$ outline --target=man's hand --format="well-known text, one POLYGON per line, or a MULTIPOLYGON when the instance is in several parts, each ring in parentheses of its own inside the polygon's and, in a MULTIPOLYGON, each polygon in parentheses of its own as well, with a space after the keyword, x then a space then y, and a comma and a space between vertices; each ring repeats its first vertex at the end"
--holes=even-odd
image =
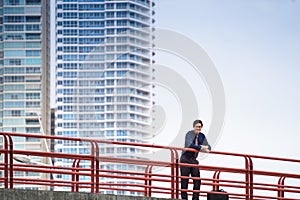
POLYGON ((202 152, 209 153, 210 151, 208 146, 206 145, 201 145, 201 147, 200 151, 202 152))

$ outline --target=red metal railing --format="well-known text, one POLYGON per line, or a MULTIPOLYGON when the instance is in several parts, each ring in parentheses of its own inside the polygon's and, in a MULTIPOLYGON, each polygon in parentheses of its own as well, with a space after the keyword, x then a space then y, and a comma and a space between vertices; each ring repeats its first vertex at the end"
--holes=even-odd
MULTIPOLYGON (((182 177, 179 172, 180 166, 200 167, 201 171, 201 196, 206 196, 207 192, 215 191, 221 188, 228 192, 230 199, 245 199, 249 200, 276 199, 280 199, 291 200, 300 199, 300 160, 292 159, 233 153, 212 151, 204 161, 206 165, 199 165, 183 164, 179 163, 179 151, 183 150, 196 151, 192 149, 186 149, 175 147, 146 144, 101 140, 97 140, 86 138, 71 138, 56 136, 47 136, 30 134, 8 133, 1 133, 3 144, 0 150, 3 159, 0 163, 0 186, 7 188, 17 188, 26 186, 55 187, 56 190, 67 189, 73 192, 86 191, 94 193, 98 193, 106 191, 122 191, 133 192, 137 195, 179 198, 181 190, 180 187, 180 180, 182 177), (14 138, 30 138, 28 137, 49 140, 76 142, 83 142, 89 144, 89 154, 76 154, 56 152, 50 152, 22 150, 14 149, 14 138), (102 146, 109 144, 112 148, 125 147, 130 147, 139 148, 144 151, 149 150, 157 150, 168 151, 169 160, 159 160, 159 158, 148 159, 138 158, 134 154, 134 158, 114 157, 100 154, 102 146), (21 155, 26 155, 35 158, 45 158, 66 159, 70 162, 70 166, 56 166, 34 163, 23 163, 17 162, 14 158, 21 155), (45 175, 38 178, 35 176, 19 176, 19 173, 40 173, 45 175), (271 166, 267 169, 263 169, 259 165, 260 161, 266 162, 271 161, 271 166), (102 166, 118 165, 127 167, 123 169, 106 169, 102 166), (50 175, 70 176, 70 179, 55 178, 53 179, 49 178, 50 175), (289 170, 284 171, 279 169, 287 163, 289 170), (220 163, 228 160, 230 163, 220 163), (136 170, 136 168, 143 169, 144 171, 136 170), (254 167, 254 160, 257 165, 254 167), (230 159, 234 159, 231 163, 230 159)), ((194 190, 188 190, 189 195, 194 190)))

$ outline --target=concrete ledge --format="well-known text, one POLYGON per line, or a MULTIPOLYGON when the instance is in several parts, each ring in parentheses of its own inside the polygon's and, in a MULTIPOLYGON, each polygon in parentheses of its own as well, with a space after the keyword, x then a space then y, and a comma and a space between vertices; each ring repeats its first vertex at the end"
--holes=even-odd
POLYGON ((171 199, 169 198, 158 198, 144 197, 138 196, 108 195, 101 194, 85 193, 81 192, 75 193, 71 192, 55 191, 33 190, 10 189, 0 189, 0 199, 3 200, 162 200, 171 199))

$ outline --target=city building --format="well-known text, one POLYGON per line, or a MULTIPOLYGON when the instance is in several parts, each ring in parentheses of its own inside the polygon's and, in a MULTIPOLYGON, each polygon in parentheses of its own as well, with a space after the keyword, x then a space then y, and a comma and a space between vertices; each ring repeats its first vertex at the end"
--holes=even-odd
MULTIPOLYGON (((152 0, 56 0, 56 115, 55 132, 57 136, 71 137, 94 138, 125 142, 147 143, 151 142, 151 134, 149 127, 151 123, 151 118, 153 78, 153 33, 154 13, 152 0)), ((100 145, 100 155, 126 158, 139 157, 144 150, 137 148, 131 148, 124 146, 100 145)), ((82 142, 67 143, 58 140, 55 147, 56 152, 89 154, 89 145, 82 142)), ((108 170, 112 168, 117 169, 137 171, 144 170, 143 167, 101 163, 101 169, 108 170)), ((59 166, 72 166, 73 160, 67 159, 58 159, 54 163, 59 166)), ((125 194, 135 195, 133 193, 125 193, 121 191, 108 191, 104 193, 125 194)), ((57 175, 58 179, 70 180, 70 175, 57 175)), ((102 178, 100 182, 113 181, 106 178, 102 178)), ((81 166, 91 164, 87 162, 81 161, 81 166)))
MULTIPOLYGON (((50 12, 49 1, 35 0, 0 0, 0 100, 0 131, 34 134, 50 134, 50 36, 50 12)), ((41 148, 47 148, 43 141, 31 138, 24 139, 14 138, 15 149, 39 150, 41 148)), ((31 176, 36 177, 41 174, 27 174, 24 172, 15 172, 14 176, 31 176)), ((38 189, 32 186, 21 186, 27 188, 38 189)))

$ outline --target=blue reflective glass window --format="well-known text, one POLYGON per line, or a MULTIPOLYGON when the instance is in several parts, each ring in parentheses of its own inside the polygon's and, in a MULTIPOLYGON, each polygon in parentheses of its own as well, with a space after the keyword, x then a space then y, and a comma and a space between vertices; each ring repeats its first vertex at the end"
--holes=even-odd
POLYGON ((41 59, 39 58, 32 58, 30 59, 26 59, 25 62, 27 65, 40 65, 41 63, 41 59))
POLYGON ((79 6, 79 10, 104 10, 104 4, 80 4, 79 6))
POLYGON ((26 25, 26 31, 39 31, 40 29, 40 25, 38 24, 28 24, 30 25, 26 25))
POLYGON ((24 16, 4 16, 4 22, 13 23, 22 22, 26 21, 25 20, 24 16))
POLYGON ((25 48, 25 42, 5 42, 4 44, 4 48, 8 49, 11 48, 25 48))
POLYGON ((25 56, 25 51, 23 50, 8 50, 4 51, 4 56, 7 57, 21 57, 25 56))
POLYGON ((63 4, 62 7, 63 10, 77 10, 78 6, 77 8, 77 4, 63 4))
POLYGON ((24 7, 7 7, 5 8, 4 9, 4 14, 24 14, 24 7))
POLYGON ((4 28, 5 31, 24 31, 24 25, 19 25, 15 24, 13 25, 5 25, 4 28))
POLYGON ((40 51, 38 50, 26 50, 26 56, 40 56, 40 51))
POLYGON ((41 17, 39 16, 26 16, 26 22, 40 22, 41 17))

